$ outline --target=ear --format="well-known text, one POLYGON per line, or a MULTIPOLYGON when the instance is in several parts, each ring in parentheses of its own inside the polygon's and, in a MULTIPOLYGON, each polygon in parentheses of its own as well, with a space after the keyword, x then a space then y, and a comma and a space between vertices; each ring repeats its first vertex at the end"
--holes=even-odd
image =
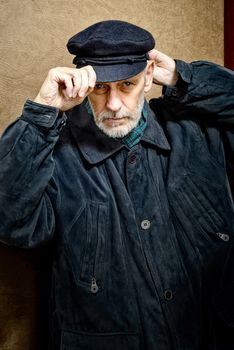
POLYGON ((147 63, 146 71, 145 80, 144 92, 146 93, 151 89, 153 81, 153 75, 155 64, 154 60, 149 60, 147 63))

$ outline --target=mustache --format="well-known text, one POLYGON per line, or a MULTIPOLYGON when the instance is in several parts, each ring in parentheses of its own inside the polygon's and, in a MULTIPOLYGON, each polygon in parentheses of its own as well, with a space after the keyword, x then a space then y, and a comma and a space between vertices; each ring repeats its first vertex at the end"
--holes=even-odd
POLYGON ((132 113, 127 112, 123 110, 123 111, 114 112, 112 111, 105 111, 99 114, 98 118, 100 121, 104 121, 108 119, 116 119, 125 118, 132 119, 133 117, 132 113))

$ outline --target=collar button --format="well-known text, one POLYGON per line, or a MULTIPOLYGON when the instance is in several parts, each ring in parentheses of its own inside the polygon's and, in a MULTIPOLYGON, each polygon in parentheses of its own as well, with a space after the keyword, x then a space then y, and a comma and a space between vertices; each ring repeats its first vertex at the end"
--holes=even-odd
POLYGON ((136 155, 135 154, 131 154, 128 159, 128 163, 132 164, 135 163, 136 159, 136 155))

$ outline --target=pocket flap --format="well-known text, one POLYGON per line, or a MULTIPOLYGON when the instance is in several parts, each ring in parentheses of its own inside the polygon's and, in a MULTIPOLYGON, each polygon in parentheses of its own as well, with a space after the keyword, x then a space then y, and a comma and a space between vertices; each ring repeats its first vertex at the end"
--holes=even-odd
POLYGON ((135 333, 91 333, 81 332, 63 331, 62 341, 62 345, 61 350, 111 350, 139 350, 139 336, 135 333))

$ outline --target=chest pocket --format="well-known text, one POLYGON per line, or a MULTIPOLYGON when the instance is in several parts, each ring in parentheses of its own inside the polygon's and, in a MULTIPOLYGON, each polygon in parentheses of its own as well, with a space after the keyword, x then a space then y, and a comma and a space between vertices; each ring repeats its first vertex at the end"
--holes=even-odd
POLYGON ((69 231, 65 236, 69 262, 72 267, 76 282, 92 293, 95 294, 104 288, 105 277, 107 266, 107 222, 108 218, 107 211, 107 205, 105 204, 94 202, 87 202, 77 214, 69 231))

